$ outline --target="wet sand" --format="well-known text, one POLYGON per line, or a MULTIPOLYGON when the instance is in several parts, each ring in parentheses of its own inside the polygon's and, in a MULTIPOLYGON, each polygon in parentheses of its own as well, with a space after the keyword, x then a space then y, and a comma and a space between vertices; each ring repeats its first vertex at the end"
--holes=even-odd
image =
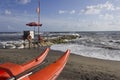
MULTIPOLYGON (((120 80, 120 63, 119 61, 115 61, 103 60, 92 58, 85 57, 72 54, 71 54, 67 63, 64 69, 57 79, 58 80, 120 80)), ((43 47, 38 50, 39 49, 0 49, 0 63, 9 62, 18 63, 16 64, 21 64, 33 59, 34 58, 38 56, 39 54, 45 50, 45 47, 43 47)), ((51 49, 46 59, 49 61, 42 65, 41 64, 41 68, 42 68, 53 62, 60 57, 63 53, 63 52, 52 50, 51 49)))

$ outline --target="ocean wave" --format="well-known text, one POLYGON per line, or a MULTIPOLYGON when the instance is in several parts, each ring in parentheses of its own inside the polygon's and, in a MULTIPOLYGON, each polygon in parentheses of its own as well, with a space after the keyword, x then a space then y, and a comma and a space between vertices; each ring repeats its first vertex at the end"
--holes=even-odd
POLYGON ((96 47, 92 47, 83 45, 73 44, 55 44, 57 45, 53 45, 52 44, 51 49, 55 50, 66 51, 68 49, 70 49, 72 54, 73 52, 75 54, 84 56, 89 57, 101 59, 110 60, 120 61, 120 51, 118 50, 113 50, 107 49, 96 47))
POLYGON ((84 37, 86 38, 81 38, 74 40, 70 41, 70 43, 75 44, 83 45, 85 46, 89 46, 92 47, 90 46, 95 47, 107 49, 114 50, 120 50, 120 46, 119 42, 120 40, 110 40, 108 39, 98 38, 84 37))

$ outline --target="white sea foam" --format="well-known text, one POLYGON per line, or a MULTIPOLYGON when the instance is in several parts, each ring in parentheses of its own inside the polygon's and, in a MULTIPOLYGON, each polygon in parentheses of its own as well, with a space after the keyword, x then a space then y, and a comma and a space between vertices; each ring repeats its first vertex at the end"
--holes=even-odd
POLYGON ((51 49, 55 50, 66 51, 68 49, 70 49, 72 51, 70 52, 78 55, 82 55, 83 56, 96 58, 110 60, 120 61, 120 51, 118 50, 113 50, 96 47, 93 47, 81 45, 75 44, 56 44, 58 45, 53 45, 52 44, 51 49))
POLYGON ((0 42, 0 48, 13 49, 18 48, 16 49, 20 49, 24 48, 23 43, 26 43, 22 40, 17 40, 19 41, 4 41, 0 42))

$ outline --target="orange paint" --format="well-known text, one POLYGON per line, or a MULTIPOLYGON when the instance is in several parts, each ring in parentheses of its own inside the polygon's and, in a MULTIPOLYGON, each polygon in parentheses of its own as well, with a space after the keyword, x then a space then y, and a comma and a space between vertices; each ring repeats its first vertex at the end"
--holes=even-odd
MULTIPOLYGON (((31 73, 27 73, 19 78, 24 77, 20 80, 55 80, 63 69, 68 59, 70 52, 70 50, 68 50, 62 55, 64 56, 61 56, 58 60, 42 69, 42 70, 37 71, 37 72, 32 74, 32 71, 31 73)), ((49 49, 48 47, 42 54, 35 59, 27 63, 20 65, 12 63, 10 63, 8 62, 0 65, 0 80, 6 80, 11 77, 16 76, 17 76, 23 72, 36 66, 40 64, 45 58, 48 53, 49 49)))

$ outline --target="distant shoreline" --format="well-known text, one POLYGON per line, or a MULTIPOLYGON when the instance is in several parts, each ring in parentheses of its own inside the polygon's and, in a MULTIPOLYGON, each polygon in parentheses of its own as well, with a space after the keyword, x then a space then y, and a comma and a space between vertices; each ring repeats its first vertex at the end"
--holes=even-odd
MULTIPOLYGON (((120 31, 42 31, 42 33, 46 32, 53 33, 65 33, 74 32, 72 33, 77 32, 75 33, 80 32, 120 32, 120 31)), ((4 32, 1 31, 0 33, 23 33, 24 29, 23 31, 10 31, 12 32, 8 31, 2 31, 4 32)), ((32 31, 33 31, 33 30, 32 29, 32 31)), ((37 31, 36 32, 37 34, 37 31)))

